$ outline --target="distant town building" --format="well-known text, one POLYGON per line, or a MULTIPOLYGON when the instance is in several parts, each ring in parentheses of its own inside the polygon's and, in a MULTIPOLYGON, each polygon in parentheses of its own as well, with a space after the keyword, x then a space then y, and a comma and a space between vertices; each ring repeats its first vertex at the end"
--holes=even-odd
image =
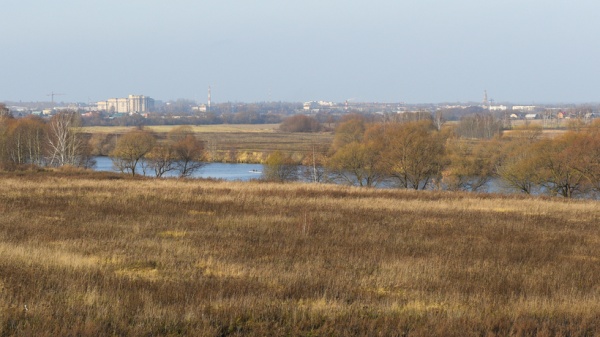
POLYGON ((528 120, 534 119, 538 119, 539 117, 539 115, 537 114, 526 114, 525 117, 525 119, 530 119, 528 120))
POLYGON ((200 106, 193 106, 192 109, 193 111, 198 112, 207 112, 207 105, 203 104, 198 105, 200 106))
POLYGON ((493 106, 489 106, 489 110, 492 111, 505 111, 507 110, 507 106, 503 105, 499 105, 495 106, 491 105, 493 106))
POLYGON ((318 105, 324 107, 332 107, 336 104, 335 103, 327 101, 321 101, 323 100, 319 101, 318 100, 318 105))
POLYGON ((316 109, 317 107, 317 103, 313 101, 308 101, 310 102, 305 102, 303 105, 303 110, 307 110, 306 111, 313 109, 316 109))
POLYGON ((512 109, 513 111, 530 112, 535 111, 536 107, 537 106, 513 106, 512 109))
POLYGON ((334 107, 336 104, 334 102, 326 101, 320 100, 322 101, 313 101, 305 102, 303 105, 303 109, 306 110, 311 110, 320 108, 325 107, 334 107))
POLYGON ((112 98, 105 101, 101 101, 97 103, 97 108, 99 111, 103 111, 115 113, 124 113, 126 114, 143 113, 151 111, 154 107, 154 100, 149 97, 141 95, 130 95, 126 98, 112 98))

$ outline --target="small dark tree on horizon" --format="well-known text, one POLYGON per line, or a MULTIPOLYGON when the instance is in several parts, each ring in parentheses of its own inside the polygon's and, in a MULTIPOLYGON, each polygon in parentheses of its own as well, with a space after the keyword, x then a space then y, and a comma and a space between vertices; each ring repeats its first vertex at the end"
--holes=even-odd
POLYGON ((322 130, 321 125, 316 118, 304 115, 295 115, 285 119, 279 127, 281 131, 288 132, 305 132, 307 133, 312 132, 318 132, 322 130))

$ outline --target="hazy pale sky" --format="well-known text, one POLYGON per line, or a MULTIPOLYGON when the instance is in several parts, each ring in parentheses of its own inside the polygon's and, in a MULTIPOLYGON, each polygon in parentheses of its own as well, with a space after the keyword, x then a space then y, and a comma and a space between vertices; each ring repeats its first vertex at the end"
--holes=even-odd
POLYGON ((2 17, 0 21, 0 101, 50 101, 49 92, 65 93, 57 101, 86 102, 140 93, 161 100, 184 98, 205 102, 208 84, 212 86, 213 102, 302 101, 310 100, 421 103, 481 101, 485 88, 493 100, 517 103, 600 102, 600 44, 597 39, 600 34, 600 1, 594 0, 239 0, 2 0, 2 17))

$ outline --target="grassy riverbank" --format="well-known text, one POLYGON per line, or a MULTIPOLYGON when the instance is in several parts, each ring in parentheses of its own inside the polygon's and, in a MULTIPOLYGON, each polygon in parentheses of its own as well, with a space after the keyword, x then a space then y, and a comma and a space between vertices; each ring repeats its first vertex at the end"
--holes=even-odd
POLYGON ((45 336, 160 335, 408 335, 422 336, 513 335, 592 335, 600 333, 600 231, 600 206, 596 201, 485 195, 481 194, 362 189, 328 185, 247 183, 186 180, 129 179, 117 174, 72 172, 3 174, 0 179, 0 334, 45 336))

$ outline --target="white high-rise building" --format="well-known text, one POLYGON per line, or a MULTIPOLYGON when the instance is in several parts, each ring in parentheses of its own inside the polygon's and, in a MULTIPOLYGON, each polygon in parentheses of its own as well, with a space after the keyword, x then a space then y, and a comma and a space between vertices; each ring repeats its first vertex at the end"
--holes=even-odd
POLYGON ((141 95, 129 95, 128 98, 112 98, 105 101, 101 101, 97 103, 97 110, 102 111, 117 113, 127 113, 131 114, 136 113, 143 113, 151 111, 154 107, 154 101, 152 98, 141 95))

